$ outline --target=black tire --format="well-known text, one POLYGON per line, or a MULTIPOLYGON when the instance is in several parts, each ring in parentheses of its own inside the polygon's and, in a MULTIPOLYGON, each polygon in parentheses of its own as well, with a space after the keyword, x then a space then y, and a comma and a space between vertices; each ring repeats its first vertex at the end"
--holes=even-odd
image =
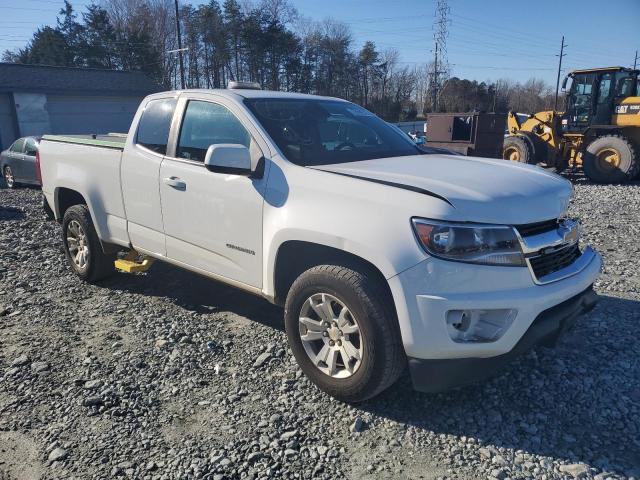
POLYGON ((71 268, 80 278, 89 283, 93 283, 97 281, 105 278, 115 273, 114 261, 116 260, 116 253, 108 254, 104 253, 100 242, 92 221, 90 213, 86 205, 75 205, 68 208, 64 214, 62 225, 62 230, 63 250, 71 268), (74 234, 69 230, 71 222, 76 222, 82 230, 84 239, 83 243, 88 248, 88 252, 86 256, 86 261, 83 266, 78 265, 74 260, 70 251, 68 238, 74 234))
POLYGON ((285 307, 285 326, 290 346, 302 370, 318 388, 341 401, 348 402, 360 402, 375 396, 393 384, 399 377, 406 365, 406 359, 392 300, 376 279, 355 269, 336 265, 320 265, 307 270, 296 279, 287 296, 285 307), (360 337, 363 350, 360 366, 348 378, 334 378, 317 367, 306 352, 300 335, 299 318, 304 304, 311 296, 319 293, 326 293, 336 298, 350 310, 360 329, 360 337))
POLYGON ((528 140, 521 136, 517 135, 512 135, 505 138, 503 142, 502 157, 504 160, 508 160, 520 163, 537 164, 536 160, 535 153, 531 144, 528 140))
POLYGON ((11 189, 16 188, 17 184, 12 173, 11 167, 7 165, 3 168, 2 175, 3 173, 3 178, 7 187, 7 188, 11 189))
POLYGON ((583 168, 585 175, 594 182, 601 183, 624 183, 630 181, 636 177, 640 170, 640 151, 636 145, 626 137, 619 135, 605 135, 594 140, 587 146, 585 151, 582 156, 583 168), (604 160, 613 157, 614 159, 613 163, 604 160))

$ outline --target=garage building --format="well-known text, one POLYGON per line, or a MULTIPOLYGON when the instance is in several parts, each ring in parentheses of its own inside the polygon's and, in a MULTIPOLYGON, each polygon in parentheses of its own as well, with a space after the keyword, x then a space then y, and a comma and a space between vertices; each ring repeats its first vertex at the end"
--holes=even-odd
POLYGON ((0 148, 5 149, 17 138, 30 135, 55 134, 85 134, 115 132, 127 132, 142 97, 162 89, 151 79, 141 72, 130 72, 107 70, 0 63, 0 148))

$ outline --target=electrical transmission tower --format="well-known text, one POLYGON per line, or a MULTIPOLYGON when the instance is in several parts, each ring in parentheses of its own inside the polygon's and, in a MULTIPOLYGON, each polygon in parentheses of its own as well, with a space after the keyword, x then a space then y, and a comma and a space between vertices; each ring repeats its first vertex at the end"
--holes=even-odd
POLYGON ((449 67, 447 57, 447 48, 446 43, 449 33, 448 29, 450 22, 449 16, 450 10, 447 0, 436 0, 436 7, 434 25, 434 57, 433 68, 431 74, 431 89, 432 111, 437 112, 439 96, 443 83, 449 71, 449 67))

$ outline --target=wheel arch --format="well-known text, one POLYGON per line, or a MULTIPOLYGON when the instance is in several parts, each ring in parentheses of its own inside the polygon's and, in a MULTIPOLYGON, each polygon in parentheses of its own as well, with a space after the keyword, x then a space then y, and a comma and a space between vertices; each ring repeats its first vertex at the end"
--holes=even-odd
POLYGON ((56 187, 54 194, 54 211, 56 220, 61 221, 67 209, 74 205, 81 204, 89 206, 83 194, 74 189, 63 187, 56 187))
POLYGON ((287 240, 280 244, 275 255, 275 260, 273 270, 273 302, 279 305, 284 305, 288 291, 293 283, 300 274, 312 267, 325 264, 334 264, 353 268, 375 279, 384 290, 395 314, 395 305, 389 284, 384 274, 373 262, 351 252, 324 244, 300 240, 287 240))
POLYGON ((86 205, 88 209, 93 225, 96 230, 101 247, 104 253, 111 253, 119 251, 121 247, 103 241, 100 230, 100 226, 95 220, 96 216, 91 204, 87 201, 87 197, 82 193, 76 189, 65 187, 56 187, 54 191, 54 208, 53 210, 56 221, 61 223, 67 209, 74 205, 86 205))

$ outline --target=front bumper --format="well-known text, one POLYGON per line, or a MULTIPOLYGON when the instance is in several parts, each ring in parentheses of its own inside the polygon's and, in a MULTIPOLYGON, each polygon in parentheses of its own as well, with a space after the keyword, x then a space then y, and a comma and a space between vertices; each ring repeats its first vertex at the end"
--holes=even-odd
POLYGON ((570 277, 542 285, 536 284, 529 269, 524 267, 485 266, 447 261, 431 257, 388 280, 393 296, 405 352, 408 357, 424 359, 483 358, 493 357, 510 352, 520 340, 536 318, 543 312, 581 293, 594 283, 602 268, 602 260, 598 253, 587 247, 578 262, 583 263, 581 270, 570 277), (447 328, 447 312, 451 310, 479 310, 514 309, 517 313, 511 325, 501 337, 496 340, 487 342, 457 342, 452 339, 447 328))
POLYGON ((516 357, 538 345, 553 346, 559 337, 574 324, 578 317, 591 310, 597 302, 597 296, 590 285, 586 290, 563 302, 540 313, 535 319, 513 349, 506 353, 496 356, 485 358, 424 359, 414 358, 409 358, 409 367, 413 384, 415 389, 424 392, 439 392, 477 382, 495 375, 499 370, 516 357))

